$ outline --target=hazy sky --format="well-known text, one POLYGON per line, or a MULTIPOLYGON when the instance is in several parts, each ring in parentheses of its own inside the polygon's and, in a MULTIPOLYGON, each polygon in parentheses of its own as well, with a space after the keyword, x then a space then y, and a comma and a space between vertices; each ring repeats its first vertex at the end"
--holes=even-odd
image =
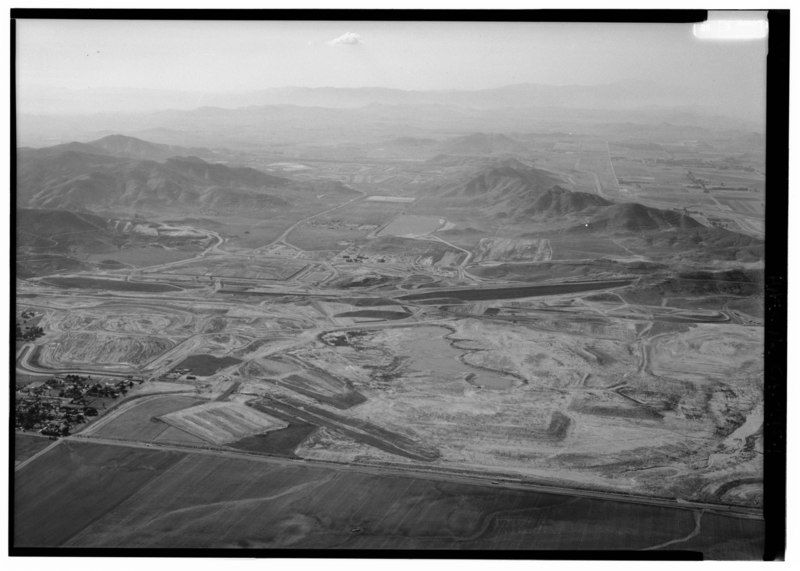
POLYGON ((27 20, 17 22, 17 85, 83 89, 126 87, 197 91, 241 91, 283 86, 381 86, 405 89, 477 89, 519 83, 568 84, 596 84, 628 79, 647 79, 695 88, 712 84, 724 90, 736 90, 738 96, 759 96, 764 86, 766 41, 715 43, 694 39, 691 25, 655 24, 442 23, 408 22, 195 22, 27 20))

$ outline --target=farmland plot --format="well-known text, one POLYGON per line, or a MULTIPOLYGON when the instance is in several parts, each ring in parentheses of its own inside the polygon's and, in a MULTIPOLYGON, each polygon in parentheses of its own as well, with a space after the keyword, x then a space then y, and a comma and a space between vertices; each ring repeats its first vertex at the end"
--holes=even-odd
POLYGON ((131 440, 145 442, 172 440, 190 444, 202 444, 203 441, 187 433, 179 434, 167 424, 158 420, 159 416, 194 406, 206 401, 189 396, 171 396, 147 397, 133 401, 117 414, 101 420, 89 428, 84 434, 105 439, 131 440))
MULTIPOLYGON (((16 512, 15 544, 81 547, 307 548, 482 549, 644 549, 687 538, 686 546, 720 558, 759 558, 763 522, 668 508, 387 474, 381 475, 310 466, 294 466, 240 459, 65 442, 59 448, 25 468, 16 493, 30 500, 16 512), (116 463, 127 468, 123 476, 106 468, 116 463), (107 493, 98 499, 91 490, 103 485, 107 493), (52 490, 53 494, 41 494, 42 489, 52 490)), ((671 548, 684 548, 680 542, 671 548)))
POLYGON ((38 547, 59 546, 82 529, 106 514, 117 505, 133 495, 147 483, 158 478, 165 470, 183 457, 182 453, 69 442, 65 441, 21 470, 15 479, 14 503, 14 544, 18 547, 38 547))
POLYGON ((53 442, 46 436, 35 434, 22 434, 18 433, 14 435, 14 458, 15 464, 25 461, 48 446, 53 442))
POLYGON ((287 423, 274 418, 252 408, 241 404, 229 402, 213 402, 166 414, 160 418, 163 422, 203 439, 214 444, 223 445, 257 434, 287 427, 287 423))

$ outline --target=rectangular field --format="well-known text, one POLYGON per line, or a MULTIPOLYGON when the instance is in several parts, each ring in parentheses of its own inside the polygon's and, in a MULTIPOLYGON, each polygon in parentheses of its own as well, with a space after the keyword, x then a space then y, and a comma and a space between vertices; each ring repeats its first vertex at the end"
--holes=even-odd
POLYGON ((250 436, 287 427, 286 423, 244 405, 230 402, 214 402, 169 413, 160 417, 162 421, 174 427, 189 433, 211 443, 221 445, 237 441, 250 436))
POLYGON ((60 546, 85 527, 101 518, 181 459, 182 453, 62 441, 59 445, 15 474, 14 487, 14 545, 18 547, 45 547, 60 546))
POLYGON ((22 434, 16 433, 14 439, 14 458, 15 464, 21 463, 53 443, 48 437, 36 434, 22 434))
POLYGON ((242 361, 234 357, 227 356, 221 357, 216 357, 212 355, 204 355, 191 355, 178 364, 175 368, 182 369, 189 369, 193 375, 206 376, 212 375, 219 371, 242 361))
POLYGON ((758 559, 763 548, 763 522, 673 508, 516 489, 391 474, 375 474, 328 467, 175 452, 137 449, 64 441, 52 452, 32 462, 17 475, 15 486, 15 546, 206 548, 468 549, 543 550, 684 548, 681 538, 692 537, 686 547, 712 557, 758 559))
MULTIPOLYGON (((143 442, 161 441, 171 434, 164 434, 172 428, 165 423, 155 420, 160 416, 196 405, 206 401, 188 396, 162 396, 160 397, 146 397, 125 405, 125 410, 108 420, 102 419, 86 432, 97 437, 107 439, 131 440, 143 442)), ((179 435, 172 434, 173 438, 177 437, 182 443, 193 444, 203 444, 203 441, 193 437, 189 434, 179 435)))

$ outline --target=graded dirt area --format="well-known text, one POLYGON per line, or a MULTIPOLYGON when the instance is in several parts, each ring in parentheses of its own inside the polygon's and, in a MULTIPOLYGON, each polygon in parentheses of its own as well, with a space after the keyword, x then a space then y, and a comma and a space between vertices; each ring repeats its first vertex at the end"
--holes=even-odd
POLYGON ((133 337, 108 333, 70 332, 61 335, 58 340, 38 347, 32 359, 36 365, 52 369, 89 365, 123 369, 144 364, 172 347, 172 343, 164 338, 145 336, 133 337))
POLYGON ((287 279, 301 270, 307 265, 303 262, 284 258, 268 259, 249 257, 235 258, 231 256, 215 256, 172 265, 163 273, 220 278, 239 278, 271 281, 275 280, 279 281, 287 279))
MULTIPOLYGON (((327 363, 331 371, 351 379, 367 401, 347 411, 347 415, 378 424, 440 452, 439 466, 479 467, 488 473, 510 473, 570 481, 579 486, 608 488, 648 495, 674 494, 685 499, 717 501, 714 483, 760 477, 758 457, 747 442, 758 438, 760 392, 754 379, 761 373, 756 360, 758 328, 726 324, 698 324, 668 328, 644 337, 647 315, 631 320, 601 316, 587 320, 579 311, 552 311, 540 311, 524 326, 509 327, 502 321, 462 318, 446 326, 385 327, 332 333, 323 338, 328 348, 297 352, 308 362, 327 363), (724 382, 680 374, 690 363, 673 359, 672 373, 652 372, 654 350, 663 344, 692 342, 697 346, 697 364, 736 346, 736 357, 718 375, 724 382), (747 418, 753 418, 740 435, 720 447, 721 440, 747 418), (752 362, 750 370, 739 365, 752 362), (667 467, 671 479, 663 479, 667 467)), ((298 455, 341 462, 405 462, 400 456, 392 460, 391 451, 334 431, 323 433, 297 448, 298 455)), ((760 503, 760 489, 754 485, 726 498, 746 506, 760 503)))

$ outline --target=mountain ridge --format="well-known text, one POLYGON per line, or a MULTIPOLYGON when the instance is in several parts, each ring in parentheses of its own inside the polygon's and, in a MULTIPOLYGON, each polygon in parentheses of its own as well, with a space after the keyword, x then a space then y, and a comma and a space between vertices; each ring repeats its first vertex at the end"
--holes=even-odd
POLYGON ((160 162, 156 160, 131 158, 130 154, 142 156, 162 155, 177 148, 121 136, 113 139, 100 139, 101 143, 111 143, 113 154, 97 154, 97 144, 70 143, 42 149, 21 149, 18 155, 18 177, 17 192, 20 206, 50 209, 85 210, 143 209, 148 210, 186 206, 198 207, 204 211, 270 210, 290 206, 290 200, 267 191, 283 190, 292 181, 248 167, 238 167, 208 162, 198 157, 169 157, 160 162), (124 149, 126 156, 118 156, 124 149))

